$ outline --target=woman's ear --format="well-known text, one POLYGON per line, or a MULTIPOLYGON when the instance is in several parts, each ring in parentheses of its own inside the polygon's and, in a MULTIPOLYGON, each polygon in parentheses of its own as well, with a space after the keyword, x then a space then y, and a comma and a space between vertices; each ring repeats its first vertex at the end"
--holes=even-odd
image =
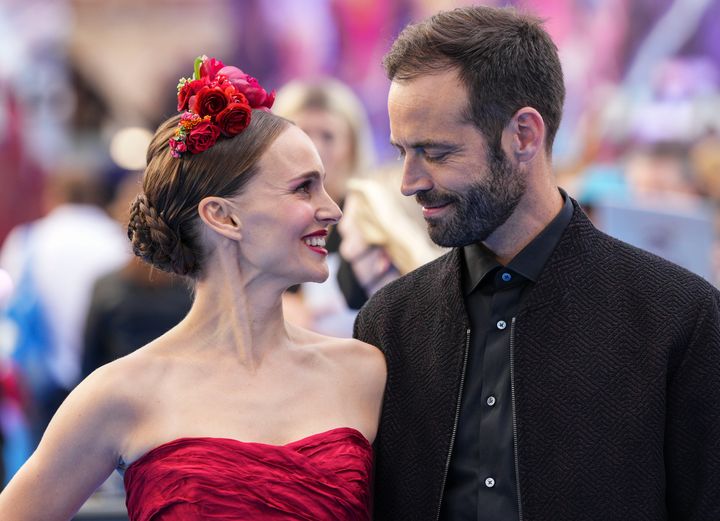
POLYGON ((523 107, 515 113, 506 127, 503 133, 509 145, 511 154, 519 162, 528 162, 535 158, 538 153, 543 149, 545 141, 545 125, 541 115, 534 108, 528 107, 523 107))
POLYGON ((232 204, 226 199, 212 196, 203 198, 198 205, 198 212, 201 219, 210 229, 227 238, 238 241, 242 239, 241 230, 241 222, 232 204))

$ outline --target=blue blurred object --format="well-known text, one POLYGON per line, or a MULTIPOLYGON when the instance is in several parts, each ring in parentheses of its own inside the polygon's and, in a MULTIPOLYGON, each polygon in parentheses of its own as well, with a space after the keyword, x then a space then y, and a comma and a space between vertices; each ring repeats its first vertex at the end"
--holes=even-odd
POLYGON ((606 201, 610 201, 621 202, 630 200, 630 191, 624 176, 623 171, 620 165, 612 164, 596 164, 587 168, 581 175, 578 190, 577 200, 580 204, 586 206, 594 206, 606 201))

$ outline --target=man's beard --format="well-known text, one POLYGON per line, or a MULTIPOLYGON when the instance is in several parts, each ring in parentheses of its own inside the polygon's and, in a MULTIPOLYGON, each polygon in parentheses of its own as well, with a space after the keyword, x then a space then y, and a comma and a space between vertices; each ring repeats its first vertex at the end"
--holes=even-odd
POLYGON ((459 247, 485 240, 513 214, 526 189, 526 182, 521 172, 513 166, 502 151, 498 149, 487 153, 487 177, 469 185, 462 193, 452 192, 427 191, 416 194, 416 201, 423 206, 437 206, 450 203, 449 216, 427 219, 429 237, 437 244, 444 247, 459 247))

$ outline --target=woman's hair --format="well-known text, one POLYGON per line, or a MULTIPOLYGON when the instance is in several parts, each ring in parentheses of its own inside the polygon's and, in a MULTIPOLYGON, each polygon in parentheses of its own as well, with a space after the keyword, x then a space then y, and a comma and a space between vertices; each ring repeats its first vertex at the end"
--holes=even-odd
POLYGON ((290 123, 285 119, 262 110, 253 110, 251 123, 243 132, 229 139, 220 139, 209 149, 197 154, 185 154, 180 158, 172 157, 168 142, 174 135, 180 116, 171 117, 158 128, 148 149, 147 164, 143 179, 143 191, 132 204, 127 232, 135 254, 158 269, 197 279, 202 276, 204 261, 208 252, 200 239, 198 205, 202 199, 209 196, 232 197, 242 192, 243 188, 257 172, 257 164, 264 152, 290 123))
POLYGON ((351 132, 352 140, 352 151, 351 166, 353 174, 365 171, 374 164, 374 150, 372 142, 372 134, 367 114, 363 104, 350 88, 340 81, 330 78, 323 78, 312 81, 305 81, 297 80, 289 82, 278 91, 273 108, 275 113, 292 120, 300 112, 306 110, 322 110, 338 115, 347 122, 351 132))
POLYGON ((565 93, 562 71, 557 48, 537 17, 517 12, 512 8, 499 8, 483 6, 472 6, 439 13, 423 22, 408 26, 400 33, 382 62, 390 81, 407 81, 422 75, 442 72, 455 68, 467 90, 469 99, 468 120, 475 124, 492 146, 498 147, 502 131, 517 110, 526 106, 533 107, 541 114, 547 128, 546 149, 550 154, 555 135, 560 123, 565 93))

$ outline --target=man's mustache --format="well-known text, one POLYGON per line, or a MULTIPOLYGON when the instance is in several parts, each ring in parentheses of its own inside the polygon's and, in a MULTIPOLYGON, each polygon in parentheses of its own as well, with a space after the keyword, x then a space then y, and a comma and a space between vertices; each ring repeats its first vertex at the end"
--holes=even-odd
POLYGON ((452 194, 445 192, 440 192, 436 190, 427 190, 429 191, 418 192, 415 196, 416 202, 420 205, 426 207, 436 207, 451 203, 456 201, 456 198, 452 194))

